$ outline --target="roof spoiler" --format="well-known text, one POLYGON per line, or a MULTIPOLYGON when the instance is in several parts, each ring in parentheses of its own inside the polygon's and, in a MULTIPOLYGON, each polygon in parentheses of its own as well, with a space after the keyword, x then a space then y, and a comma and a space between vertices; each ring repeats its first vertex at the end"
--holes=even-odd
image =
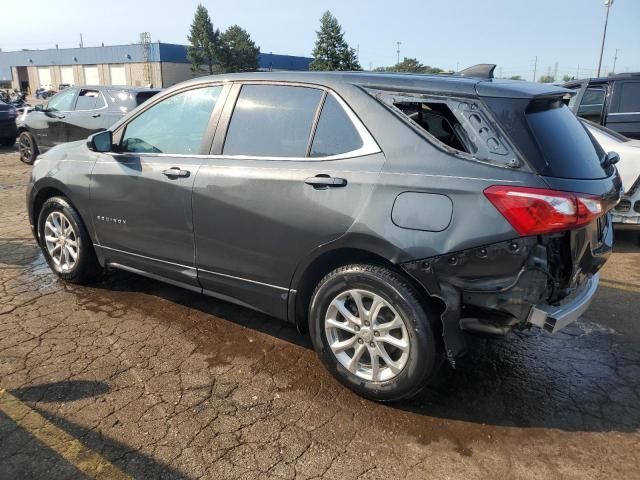
POLYGON ((457 74, 465 77, 469 77, 485 79, 493 79, 494 77, 493 73, 496 67, 496 64, 478 64, 468 67, 457 73, 457 74))

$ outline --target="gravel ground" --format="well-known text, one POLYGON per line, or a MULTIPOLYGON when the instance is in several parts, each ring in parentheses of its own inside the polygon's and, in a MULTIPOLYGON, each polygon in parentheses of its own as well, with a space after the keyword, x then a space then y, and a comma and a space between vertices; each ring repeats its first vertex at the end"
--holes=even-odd
MULTIPOLYGON (((505 340, 472 339, 470 351, 455 370, 446 371, 438 385, 414 402, 384 406, 363 400, 337 384, 323 369, 306 339, 288 325, 255 312, 123 272, 112 272, 90 288, 63 284, 49 271, 30 233, 23 198, 29 171, 12 147, 0 152, 0 387, 90 452, 94 452, 123 473, 134 478, 255 478, 408 479, 542 478, 601 479, 640 478, 640 324, 640 250, 634 235, 618 235, 615 253, 603 272, 604 281, 590 310, 578 324, 555 336, 535 331, 516 334, 505 340)), ((31 425, 2 412, 0 403, 0 478, 79 478, 95 476, 77 461, 71 461, 55 449, 55 438, 44 442, 31 425)))

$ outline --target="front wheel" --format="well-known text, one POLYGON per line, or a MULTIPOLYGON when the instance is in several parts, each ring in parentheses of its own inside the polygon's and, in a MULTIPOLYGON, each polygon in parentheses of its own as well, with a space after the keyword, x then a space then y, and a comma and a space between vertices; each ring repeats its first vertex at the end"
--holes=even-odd
POLYGON ((442 363, 442 348, 440 339, 436 336, 437 318, 421 303, 417 290, 402 276, 382 266, 356 264, 341 267, 331 272, 322 279, 312 297, 309 317, 311 338, 316 351, 328 370, 342 383, 364 397, 378 401, 392 401, 410 398, 422 390, 436 374, 442 363))
POLYGON ((79 215, 64 197, 52 197, 44 202, 38 218, 38 235, 43 253, 50 267, 60 278, 73 283, 84 283, 93 279, 100 273, 101 269, 96 257, 91 240, 79 215))

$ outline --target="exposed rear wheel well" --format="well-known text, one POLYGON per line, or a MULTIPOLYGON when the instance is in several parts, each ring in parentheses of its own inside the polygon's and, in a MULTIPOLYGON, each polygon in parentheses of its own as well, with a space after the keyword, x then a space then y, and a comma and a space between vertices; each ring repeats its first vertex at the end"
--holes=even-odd
POLYGON ((308 331, 308 310, 311 297, 317 285, 324 276, 338 267, 351 264, 368 264, 386 267, 404 277, 419 292, 426 308, 435 308, 440 314, 442 310, 441 302, 429 297, 423 287, 403 271, 399 266, 380 256, 369 251, 352 248, 342 248, 324 253, 317 258, 307 267, 298 284, 298 289, 296 294, 295 321, 301 331, 308 331))

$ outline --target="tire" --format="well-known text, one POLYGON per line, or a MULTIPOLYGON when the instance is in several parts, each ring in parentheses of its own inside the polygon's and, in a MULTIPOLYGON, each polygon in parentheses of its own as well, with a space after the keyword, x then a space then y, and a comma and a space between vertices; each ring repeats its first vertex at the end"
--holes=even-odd
POLYGON ((433 380, 443 363, 443 347, 438 331, 439 319, 420 301, 418 292, 404 277, 384 267, 365 264, 356 264, 340 267, 326 275, 319 283, 312 296, 309 311, 310 334, 314 348, 324 365, 337 380, 360 395, 371 400, 387 402, 407 399, 416 395, 433 380), (354 346, 334 354, 332 346, 339 351, 346 345, 354 346), (356 296, 361 298, 362 310, 357 307, 356 296), (354 367, 353 360, 358 351, 360 356, 354 367), (374 305, 383 305, 379 310, 374 305), (402 327, 396 320, 399 316, 402 327), (347 326, 352 331, 343 330, 347 326), (384 353, 389 362, 385 362, 384 353))
POLYGON ((45 201, 38 216, 38 234, 39 242, 47 263, 57 276, 66 281, 73 283, 87 283, 96 278, 102 271, 96 257, 92 242, 80 217, 76 211, 64 197, 53 197, 45 201), (65 232, 61 241, 59 234, 61 230, 60 224, 65 232), (75 251, 76 259, 73 258, 72 251, 75 251))
POLYGON ((24 131, 20 133, 18 145, 20 156, 21 161, 27 164, 33 164, 39 152, 35 139, 31 133, 27 131, 24 131))
POLYGON ((0 145, 8 147, 14 146, 16 139, 15 137, 12 137, 8 138, 1 138, 0 141, 0 145))

